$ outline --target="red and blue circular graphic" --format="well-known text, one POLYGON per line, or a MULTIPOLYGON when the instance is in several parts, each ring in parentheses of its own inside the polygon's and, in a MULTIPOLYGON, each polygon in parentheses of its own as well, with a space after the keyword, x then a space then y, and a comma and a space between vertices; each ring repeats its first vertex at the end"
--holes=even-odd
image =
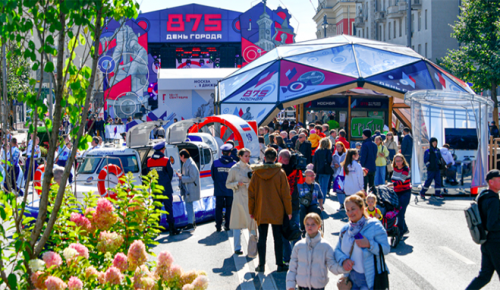
POLYGON ((158 85, 156 81, 155 83, 151 83, 148 87, 148 92, 150 96, 151 97, 155 98, 158 94, 158 85))
POLYGON ((300 81, 297 81, 292 83, 288 86, 288 90, 293 92, 297 92, 301 91, 306 88, 306 84, 305 83, 300 81))
POLYGON ((107 74, 108 74, 114 71, 116 63, 115 62, 111 56, 103 56, 99 59, 98 64, 98 68, 102 73, 107 74))

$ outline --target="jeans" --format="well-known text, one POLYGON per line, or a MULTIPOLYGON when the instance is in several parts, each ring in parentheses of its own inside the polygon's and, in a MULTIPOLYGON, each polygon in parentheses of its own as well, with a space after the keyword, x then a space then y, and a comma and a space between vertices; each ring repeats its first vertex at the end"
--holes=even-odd
POLYGON ((368 172, 366 176, 364 176, 364 189, 366 190, 368 185, 368 191, 374 192, 374 184, 375 172, 368 172))
POLYGON ((497 240, 493 241, 488 240, 483 244, 481 246, 481 268, 479 274, 469 285, 465 290, 473 290, 480 289, 489 283, 495 271, 497 272, 497 275, 500 275, 500 251, 498 250, 500 247, 500 241, 497 240))
MULTIPOLYGON (((234 247, 235 251, 241 250, 241 229, 233 229, 232 232, 233 230, 234 247)), ((255 234, 255 231, 251 230, 253 231, 250 231, 250 234, 255 234)))
MULTIPOLYGON (((26 160, 25 169, 23 173, 24 175, 24 180, 27 181, 27 178, 29 170, 29 166, 31 161, 30 162, 31 157, 28 157, 26 160)), ((32 172, 30 176, 30 180, 33 181, 34 179, 34 174, 36 170, 38 167, 38 163, 36 159, 33 162, 32 172)))
POLYGON ((319 174, 319 179, 318 177, 320 187, 324 198, 326 198, 326 196, 328 192, 328 183, 330 179, 331 175, 325 174, 319 174))
POLYGON ((303 206, 305 205, 300 205, 300 227, 302 231, 305 231, 304 220, 305 216, 309 213, 314 212, 318 214, 321 218, 321 211, 318 204, 314 204, 307 207, 303 206))
MULTIPOLYGON (((282 246, 283 248, 282 237, 282 225, 271 225, 273 234, 276 263, 279 267, 283 265, 283 251, 282 246)), ((258 226, 259 234, 258 246, 259 266, 264 266, 266 262, 266 246, 269 224, 262 224, 258 226)))
MULTIPOLYGON (((298 240, 294 241, 289 241, 283 237, 282 236, 283 246, 283 258, 284 262, 288 263, 290 261, 291 253, 293 247, 298 240)), ((292 211, 292 219, 289 221, 298 225, 300 224, 300 210, 294 210, 296 211, 292 211)))
POLYGON ((345 193, 338 193, 337 191, 337 198, 341 208, 342 207, 344 206, 344 202, 346 198, 346 197, 345 193))
POLYGON ((231 212, 233 197, 231 196, 217 196, 215 197, 216 201, 215 218, 216 224, 216 228, 221 230, 222 224, 223 208, 227 209, 226 210, 225 215, 225 228, 229 229, 231 212))
POLYGON ((440 195, 441 189, 441 177, 440 170, 436 170, 438 171, 427 171, 427 179, 424 184, 420 192, 420 195, 424 195, 427 191, 433 180, 434 180, 435 184, 435 195, 440 195))
POLYGON ((195 215, 193 206, 193 202, 187 202, 186 200, 185 205, 186 209, 188 218, 188 224, 194 224, 195 220, 195 215))
POLYGON ((408 231, 408 228, 405 221, 405 216, 406 210, 410 202, 411 196, 411 189, 406 191, 398 194, 400 208, 397 218, 398 216, 398 226, 400 229, 400 233, 401 235, 408 231))
POLYGON ((352 283, 352 287, 351 290, 373 290, 369 288, 368 287, 365 275, 364 273, 359 273, 352 269, 349 275, 349 278, 352 283))
POLYGON ((386 166, 377 166, 376 169, 374 182, 375 186, 385 184, 386 166))

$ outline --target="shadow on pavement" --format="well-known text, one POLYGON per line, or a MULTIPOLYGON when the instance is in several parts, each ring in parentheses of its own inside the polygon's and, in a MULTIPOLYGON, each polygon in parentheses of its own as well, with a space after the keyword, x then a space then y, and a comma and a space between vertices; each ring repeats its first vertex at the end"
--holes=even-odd
POLYGON ((206 237, 198 241, 199 244, 203 244, 207 246, 213 246, 226 241, 228 240, 228 234, 224 232, 218 232, 214 231, 213 233, 206 237))
POLYGON ((233 256, 227 257, 229 258, 224 259, 223 264, 221 268, 215 268, 213 269, 213 273, 219 274, 221 276, 233 276, 235 271, 237 271, 234 264, 233 256))
POLYGON ((411 245, 406 244, 405 239, 406 241, 407 237, 404 237, 403 240, 400 241, 396 248, 391 248, 391 253, 394 253, 399 256, 404 256, 409 254, 413 252, 413 246, 411 245))
POLYGON ((177 242, 185 240, 191 237, 193 233, 189 232, 181 232, 180 234, 173 236, 168 235, 170 234, 166 234, 169 232, 164 232, 160 237, 160 238, 155 241, 159 242, 160 244, 164 244, 173 242, 177 242))

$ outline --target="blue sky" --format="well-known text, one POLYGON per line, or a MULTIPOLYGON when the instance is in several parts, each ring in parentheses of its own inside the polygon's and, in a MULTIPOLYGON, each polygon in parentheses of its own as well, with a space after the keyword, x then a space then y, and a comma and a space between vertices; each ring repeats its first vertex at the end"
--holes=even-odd
MULTIPOLYGON (((316 39, 316 25, 312 18, 315 14, 315 10, 311 4, 310 0, 268 0, 267 6, 274 9, 280 6, 288 9, 292 17, 290 22, 291 26, 295 28, 296 36, 296 42, 313 39, 316 39)), ((237 11, 244 12, 261 1, 259 0, 166 0, 137 0, 141 5, 141 11, 144 13, 157 10, 160 10, 171 7, 180 6, 193 3, 237 11)), ((316 8, 317 5, 317 0, 312 0, 316 8)))

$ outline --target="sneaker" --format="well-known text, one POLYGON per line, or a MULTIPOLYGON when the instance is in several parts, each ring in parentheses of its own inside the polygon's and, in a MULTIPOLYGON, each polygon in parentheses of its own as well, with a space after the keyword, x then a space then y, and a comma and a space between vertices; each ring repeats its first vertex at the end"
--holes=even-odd
POLYGON ((244 253, 240 250, 236 250, 234 253, 237 255, 241 255, 244 253))
POLYGON ((265 272, 265 266, 261 265, 263 266, 260 265, 254 269, 256 270, 254 271, 259 272, 265 272))
POLYGON ((344 209, 346 208, 342 205, 342 207, 341 205, 337 211, 338 211, 338 212, 346 210, 344 209))
POLYGON ((217 228, 216 230, 217 232, 221 232, 223 230, 221 228, 217 228))
POLYGON ((230 228, 225 226, 224 229, 226 231, 230 231, 230 228))
POLYGON ((435 194, 435 198, 439 200, 444 200, 444 197, 440 194, 435 194))
POLYGON ((420 197, 422 200, 426 200, 425 194, 421 193, 420 192, 420 197))
POLYGON ((193 232, 195 229, 193 225, 194 224, 188 224, 184 230, 184 231, 189 232, 193 232))
POLYGON ((277 270, 277 272, 284 272, 288 271, 289 267, 286 265, 278 265, 277 270))

